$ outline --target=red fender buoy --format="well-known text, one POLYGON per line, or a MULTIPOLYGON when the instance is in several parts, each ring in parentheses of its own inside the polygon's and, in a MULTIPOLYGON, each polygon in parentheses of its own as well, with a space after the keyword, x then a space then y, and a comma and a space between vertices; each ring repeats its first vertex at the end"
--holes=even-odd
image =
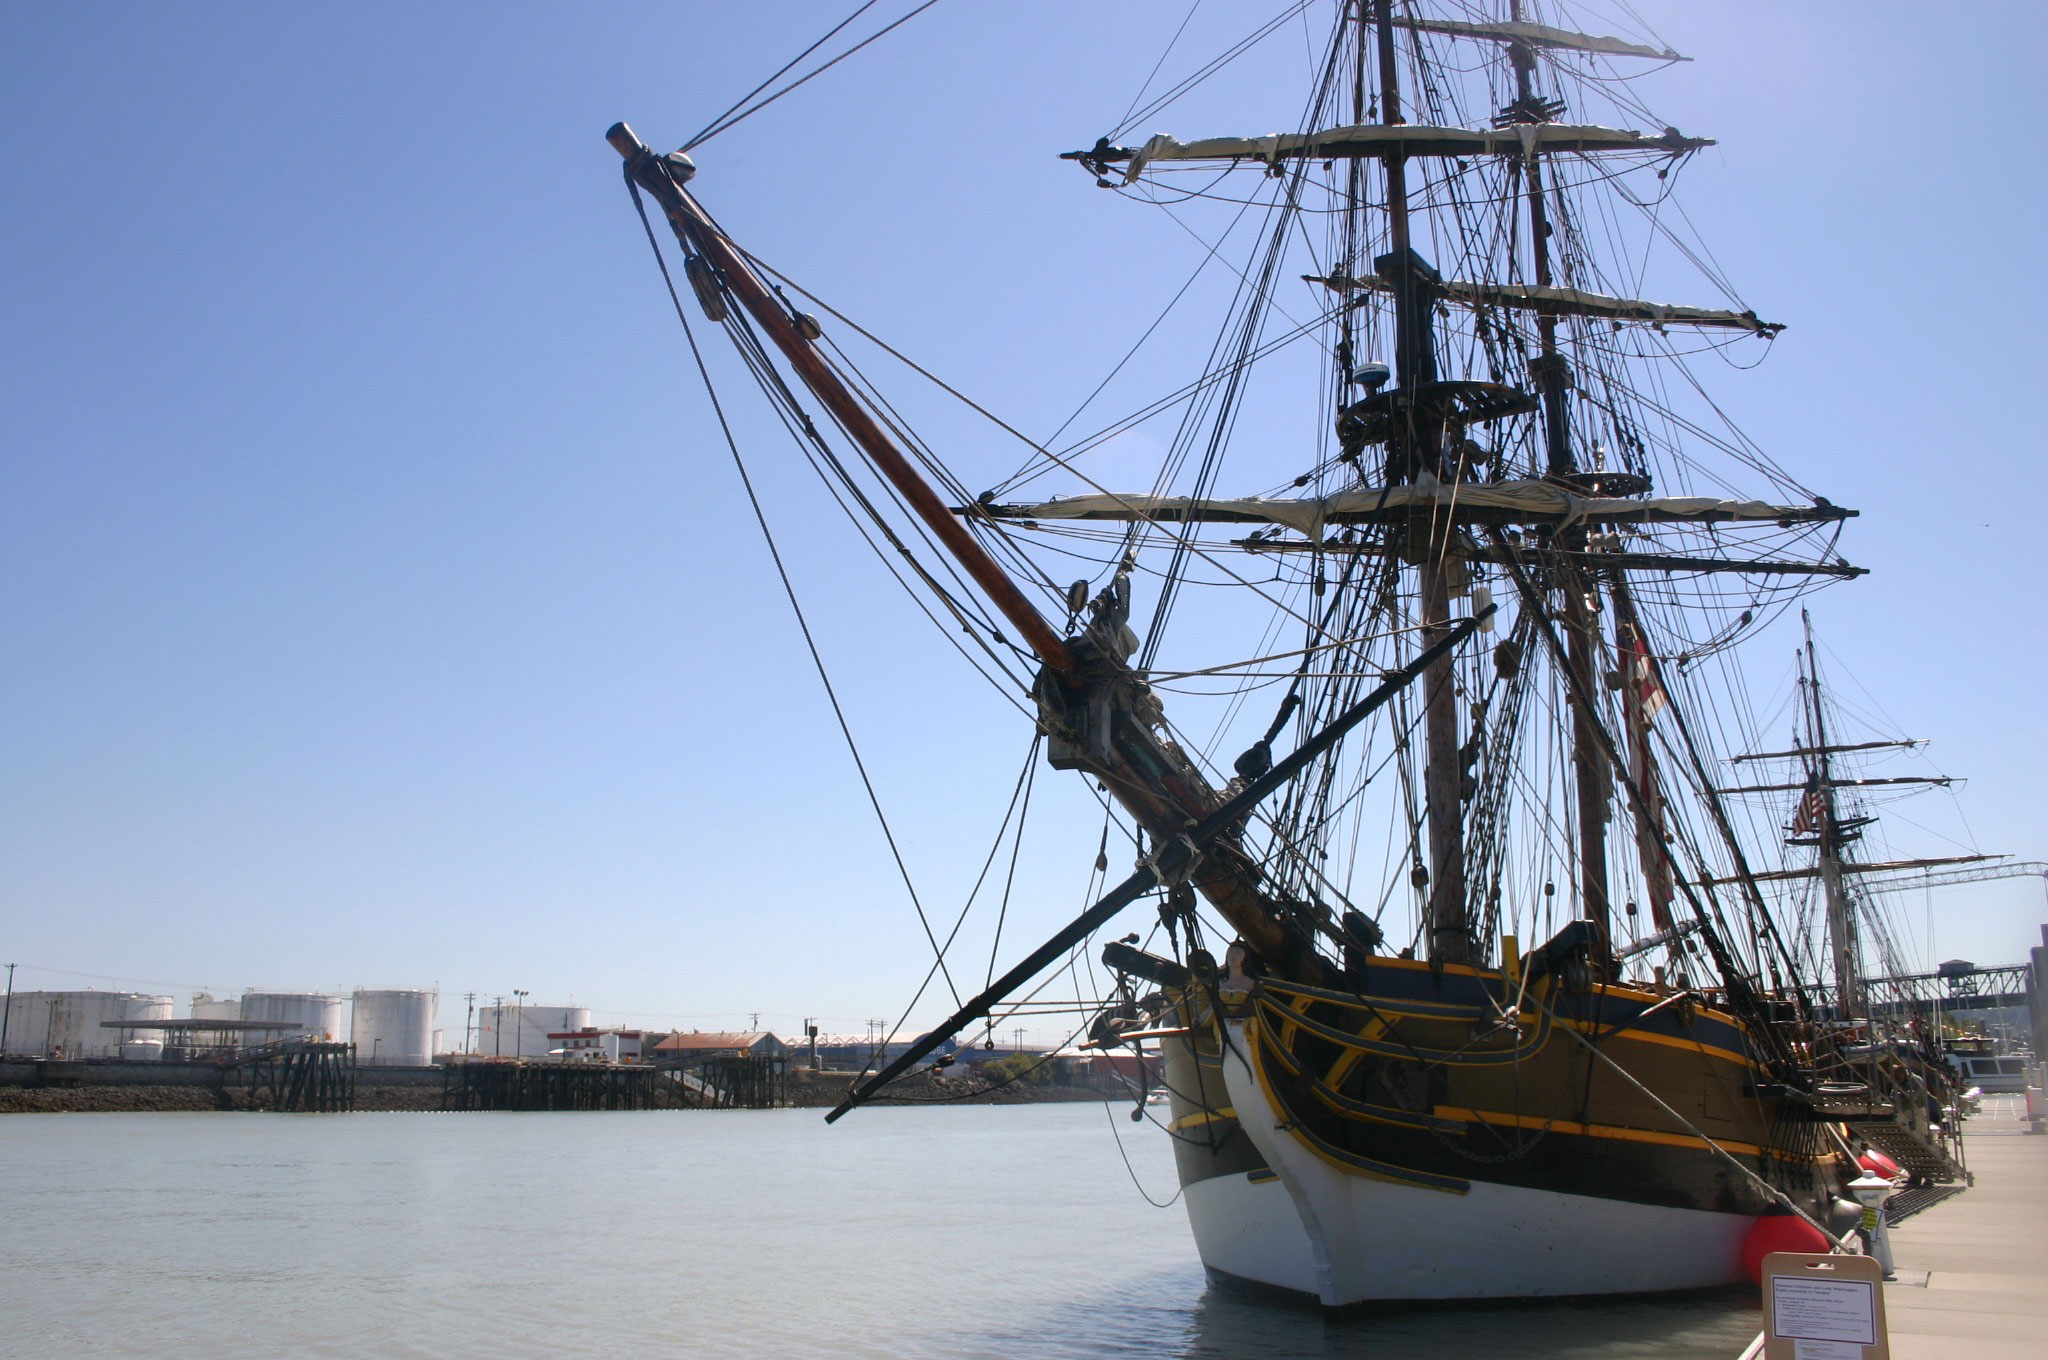
POLYGON ((1760 1285, 1764 1257, 1774 1252, 1793 1252, 1819 1255, 1831 1250, 1831 1243, 1819 1229, 1805 1219, 1790 1213, 1777 1213, 1759 1217, 1745 1237, 1741 1250, 1741 1262, 1745 1274, 1752 1282, 1760 1285))
POLYGON ((1866 1149, 1858 1158, 1858 1164, 1864 1171, 1883 1179, 1893 1179, 1901 1174, 1902 1169, 1895 1161, 1876 1149, 1866 1149))

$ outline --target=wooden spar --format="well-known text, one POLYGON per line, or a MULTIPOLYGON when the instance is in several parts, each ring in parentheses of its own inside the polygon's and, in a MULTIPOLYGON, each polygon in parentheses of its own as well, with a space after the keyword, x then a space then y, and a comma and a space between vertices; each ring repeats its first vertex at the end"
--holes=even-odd
POLYGON ((1670 906, 1674 897, 1673 868, 1666 854, 1665 801, 1650 738, 1650 725, 1655 712, 1648 702, 1652 695, 1664 695, 1663 682, 1625 576, 1618 572, 1610 576, 1610 587, 1617 614, 1617 647, 1619 651, 1631 777, 1640 795, 1640 806, 1634 809, 1635 841, 1652 921, 1659 932, 1673 928, 1670 906))
MULTIPOLYGON (((1426 941, 1431 959, 1456 965, 1472 962, 1476 952, 1470 929, 1463 842, 1463 769, 1453 660, 1446 652, 1424 678, 1425 784, 1429 855, 1426 941)), ((1427 280, 1435 276, 1412 250, 1403 151, 1396 146, 1383 156, 1389 219, 1389 256, 1375 265, 1391 278, 1396 314, 1395 374, 1399 389, 1416 392, 1437 379, 1427 280)), ((1448 523, 1431 524, 1426 560, 1419 570, 1419 620, 1425 640, 1438 641, 1449 627, 1448 523)), ((1390 471, 1413 477, 1420 468, 1441 475, 1442 421, 1418 414, 1418 403, 1411 403, 1392 444, 1406 457, 1390 459, 1390 471)), ((1403 124, 1391 0, 1370 0, 1377 42, 1382 123, 1388 126, 1403 124)))
POLYGON ((606 132, 607 141, 625 158, 631 178, 658 203, 678 232, 712 264, 729 289, 776 344, 808 386, 918 516, 1048 667, 1069 676, 1076 666, 1068 645, 915 469, 849 391, 738 252, 671 175, 666 165, 622 121, 606 132))
MULTIPOLYGON (((1599 718, 1590 705, 1573 705, 1572 765, 1579 854, 1579 884, 1582 914, 1599 925, 1603 938, 1611 937, 1612 927, 1607 874, 1607 827, 1611 803, 1610 790, 1594 727, 1599 718)), ((1570 478, 1578 471, 1570 437, 1570 367, 1558 347, 1556 314, 1538 312, 1539 357, 1528 366, 1540 385, 1545 418, 1546 464, 1551 478, 1570 478)), ((1582 692, 1593 693, 1602 638, 1597 579, 1589 573, 1567 573, 1564 605, 1569 665, 1582 692)), ((1554 287, 1543 159, 1539 151, 1523 161, 1534 277, 1538 288, 1554 287)), ((1527 44, 1513 43, 1508 50, 1516 77, 1517 99, 1512 108, 1518 117, 1548 119, 1548 106, 1540 105, 1534 89, 1535 56, 1527 44)), ((1583 554, 1588 541, 1585 529, 1577 526, 1562 535, 1565 550, 1583 554)), ((1511 22, 1522 22, 1522 0, 1513 0, 1511 22)))
POLYGON ((1808 612, 1801 610, 1805 634, 1805 675, 1802 679, 1808 694, 1812 743, 1816 751, 1811 773, 1824 804, 1818 827, 1820 877, 1823 882, 1837 994, 1837 1009, 1843 1018, 1857 1018, 1863 1011, 1859 934, 1854 905, 1844 887, 1840 823, 1829 757, 1816 654, 1808 612))
MULTIPOLYGON (((1954 777, 1905 776, 1861 779, 1832 779, 1825 781, 1826 785, 1833 788, 1909 785, 1932 785, 1947 787, 1955 782, 1954 777)), ((1803 790, 1810 787, 1805 781, 1720 788, 1714 791, 1721 794, 1738 794, 1803 790)))
POLYGON ((1459 623, 1408 664, 1387 676, 1376 688, 1265 773, 1250 782, 1180 836, 1163 843, 1155 857, 1141 863, 1138 870, 937 1027, 927 1033, 873 1077, 854 1090, 825 1119, 829 1124, 867 1099, 963 1029, 987 1015, 1006 996, 1069 951, 1131 903, 1162 884, 1176 880, 1194 866, 1206 845, 1231 832, 1263 801, 1332 747, 1346 734, 1469 637, 1497 610, 1490 605, 1459 623))
MULTIPOLYGON (((2003 859, 2005 855, 1985 854, 1924 858, 1872 863, 1840 862, 1837 867, 1842 874, 1859 874, 1883 872, 1899 872, 1953 865, 1971 864, 2003 859)), ((1820 877, 1822 872, 1818 866, 1798 869, 1756 872, 1743 876, 1706 877, 1699 880, 1699 885, 1709 887, 1745 881, 1787 881, 1820 877)), ((1903 886, 1920 886, 1917 882, 1903 886)))
MULTIPOLYGON (((1544 563, 1592 568, 1610 572, 1652 570, 1677 572, 1742 573, 1765 575, 1826 575, 1847 578, 1868 574, 1868 569, 1840 563, 1811 563, 1780 561, 1746 561, 1646 553, 1591 553, 1552 549, 1540 554, 1544 563)), ((1383 543, 1320 543, 1308 541, 1248 538, 1230 541, 1232 546, 1256 553, 1291 553, 1312 552, 1332 556, 1385 556, 1394 552, 1383 543)), ((1460 548, 1459 555, 1470 561, 1500 564, 1508 559, 1500 550, 1481 545, 1460 548)), ((1526 557, 1536 556, 1533 550, 1522 554, 1526 557)))
POLYGON ((1822 746, 1796 746, 1789 750, 1736 755, 1728 758, 1730 763, 1739 763, 1758 760, 1784 758, 1825 753, 1829 754, 1881 749, 1911 748, 1924 744, 1927 739, 1902 739, 1822 746))
MULTIPOLYGON (((872 462, 964 568, 1069 692, 1086 689, 1073 652, 875 423, 728 240, 679 184, 674 163, 654 155, 623 122, 608 131, 607 139, 626 160, 631 179, 658 202, 680 236, 707 261, 872 462)), ((1173 840, 1222 801, 1188 760, 1142 723, 1114 723, 1111 738, 1118 766, 1092 769, 1108 791, 1160 842, 1173 840)), ((1208 898, 1257 953, 1279 965, 1293 944, 1282 909, 1264 890, 1261 872, 1236 845, 1226 842, 1213 846, 1189 876, 1195 888, 1208 898)))

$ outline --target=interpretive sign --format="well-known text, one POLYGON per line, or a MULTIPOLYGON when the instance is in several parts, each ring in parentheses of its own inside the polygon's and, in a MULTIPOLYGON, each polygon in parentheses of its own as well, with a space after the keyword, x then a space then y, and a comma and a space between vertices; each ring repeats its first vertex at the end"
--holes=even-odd
POLYGON ((1766 1360, 1889 1360, 1883 1302, 1883 1270, 1875 1259, 1862 1256, 1773 1253, 1764 1257, 1763 1276, 1766 1360))

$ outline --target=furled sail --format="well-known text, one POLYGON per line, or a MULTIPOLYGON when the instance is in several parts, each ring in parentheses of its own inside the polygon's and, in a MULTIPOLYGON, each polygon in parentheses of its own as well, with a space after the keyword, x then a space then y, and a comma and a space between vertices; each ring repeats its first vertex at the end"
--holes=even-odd
POLYGON ((1395 17, 1391 21, 1395 27, 1416 31, 1513 43, 1531 47, 1574 50, 1605 55, 1633 56, 1670 61, 1687 61, 1691 60, 1669 49, 1662 50, 1608 36, 1594 36, 1531 22, 1473 22, 1395 17))
POLYGON ((1631 498, 1584 495, 1547 480, 1515 480, 1492 483, 1418 483, 1378 487, 1362 486, 1320 498, 1200 498, 1142 495, 1088 494, 1032 504, 988 505, 977 508, 995 518, 1039 520, 1096 520, 1169 523, 1198 522, 1278 524, 1315 537, 1328 525, 1405 519, 1422 512, 1463 524, 1527 523, 1556 526, 1662 522, 1818 522, 1850 518, 1855 512, 1823 502, 1806 506, 1782 506, 1761 501, 1679 496, 1631 498))
POLYGON ((1127 184, 1154 162, 1253 160, 1271 164, 1286 159, 1404 156, 1470 157, 1502 154, 1529 157, 1541 153, 1647 152, 1680 155, 1715 144, 1711 139, 1688 138, 1671 128, 1655 135, 1591 125, 1526 122, 1499 129, 1472 129, 1421 124, 1354 124, 1307 133, 1273 134, 1262 137, 1215 137, 1184 144, 1168 134, 1157 134, 1139 148, 1113 147, 1101 142, 1089 151, 1064 153, 1063 158, 1078 160, 1094 168, 1127 161, 1124 177, 1127 184))
MULTIPOLYGON (((1432 285, 1432 290, 1448 300, 1469 305, 1517 308, 1552 315, 1579 315, 1605 319, 1745 330, 1771 336, 1785 328, 1781 323, 1761 321, 1754 312, 1701 308, 1616 297, 1574 288, 1520 284, 1493 284, 1461 280, 1448 280, 1432 285)), ((1308 279, 1340 291, 1364 290, 1392 293, 1393 282, 1375 275, 1360 277, 1333 275, 1308 279)))

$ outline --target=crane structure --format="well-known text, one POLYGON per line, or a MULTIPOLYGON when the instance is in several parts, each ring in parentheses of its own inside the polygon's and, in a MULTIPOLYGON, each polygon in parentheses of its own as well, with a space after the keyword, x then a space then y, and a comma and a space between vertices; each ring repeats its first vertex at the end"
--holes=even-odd
MULTIPOLYGON (((1923 1009, 1937 1005, 1949 1010, 1974 1010, 2029 1006, 2029 995, 2036 985, 2034 965, 1978 966, 1957 961, 1941 965, 1935 972, 1868 979, 1870 988, 1886 998, 1876 1004, 1886 1009, 1923 1009)), ((2048 890, 2048 863, 2031 860, 1973 865, 1865 881, 1864 890, 1871 893, 1901 893, 1917 889, 1954 886, 1983 881, 2033 877, 2041 880, 2048 890)))
POLYGON ((1909 877, 1868 881, 1863 886, 1869 892, 1901 892, 1912 889, 1954 886, 1983 881, 2029 877, 2039 878, 2048 890, 2048 863, 2036 861, 2019 861, 1926 871, 1909 877))

